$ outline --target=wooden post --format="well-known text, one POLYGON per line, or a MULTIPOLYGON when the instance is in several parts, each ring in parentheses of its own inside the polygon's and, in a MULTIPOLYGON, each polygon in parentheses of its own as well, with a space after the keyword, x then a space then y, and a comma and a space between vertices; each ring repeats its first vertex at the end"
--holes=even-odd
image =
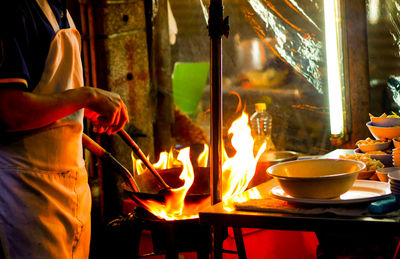
POLYGON ((153 94, 157 101, 155 116, 156 116, 154 128, 155 156, 158 157, 159 153, 163 151, 169 151, 173 144, 172 130, 174 121, 174 108, 172 92, 172 81, 171 76, 172 72, 171 57, 171 50, 169 40, 169 34, 167 0, 158 0, 158 10, 153 23, 147 32, 152 34, 151 50, 150 57, 150 70, 154 89, 153 94), (151 28, 155 29, 151 32, 151 28))
POLYGON ((369 73, 367 35, 366 0, 341 0, 341 10, 343 15, 344 57, 345 62, 346 90, 346 113, 345 121, 349 128, 349 133, 350 137, 348 142, 344 144, 342 148, 354 148, 356 141, 370 136, 366 123, 369 119, 370 104, 369 95, 370 90, 369 73))

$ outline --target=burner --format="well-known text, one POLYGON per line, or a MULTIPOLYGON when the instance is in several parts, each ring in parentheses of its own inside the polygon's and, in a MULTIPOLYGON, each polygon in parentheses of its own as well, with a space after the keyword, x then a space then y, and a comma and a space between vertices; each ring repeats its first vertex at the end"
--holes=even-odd
POLYGON ((141 207, 137 207, 133 212, 124 217, 114 220, 108 224, 108 238, 117 251, 112 256, 124 258, 131 254, 132 258, 136 258, 149 255, 139 255, 140 239, 142 231, 146 230, 150 232, 153 245, 153 255, 166 255, 166 258, 178 258, 179 253, 184 252, 197 252, 197 258, 208 258, 211 251, 211 233, 208 226, 199 225, 199 219, 178 220, 170 221, 162 220, 157 218, 149 212, 141 207))

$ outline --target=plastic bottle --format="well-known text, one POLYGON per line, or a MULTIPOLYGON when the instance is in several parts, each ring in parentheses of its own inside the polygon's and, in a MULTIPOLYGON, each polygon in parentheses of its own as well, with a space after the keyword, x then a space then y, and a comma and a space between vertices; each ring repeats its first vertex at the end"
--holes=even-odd
POLYGON ((268 142, 267 143, 266 151, 275 150, 275 147, 272 141, 271 134, 272 136, 272 116, 267 112, 265 103, 255 103, 255 111, 250 117, 250 123, 252 134, 254 141, 254 152, 257 153, 259 149, 264 142, 268 142))

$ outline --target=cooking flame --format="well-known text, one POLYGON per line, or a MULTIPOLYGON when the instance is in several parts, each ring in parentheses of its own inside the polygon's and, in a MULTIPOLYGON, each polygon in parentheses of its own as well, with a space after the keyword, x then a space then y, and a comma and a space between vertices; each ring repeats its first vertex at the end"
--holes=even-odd
MULTIPOLYGON (((154 164, 152 165, 157 169, 165 169, 170 168, 179 167, 182 165, 180 161, 174 158, 174 154, 172 148, 169 152, 165 152, 165 151, 160 153, 160 157, 158 161, 154 164)), ((136 174, 140 175, 144 173, 146 171, 146 167, 145 166, 141 160, 136 160, 132 151, 131 155, 133 163, 133 171, 137 173, 136 174)), ((150 161, 149 156, 148 155, 146 159, 150 161)))
MULTIPOLYGON (((266 149, 266 143, 264 143, 258 151, 256 157, 254 157, 253 149, 254 145, 254 141, 251 135, 251 130, 248 124, 248 115, 242 111, 242 115, 232 123, 232 125, 227 133, 232 135, 231 143, 236 152, 232 157, 229 157, 224 150, 222 170, 222 200, 226 200, 245 191, 252 178, 254 177, 257 162, 261 155, 266 149)), ((149 211, 158 217, 167 220, 198 218, 198 212, 210 206, 211 204, 210 196, 195 203, 191 203, 185 202, 185 198, 189 189, 192 185, 194 181, 194 171, 190 159, 190 148, 185 148, 180 150, 176 160, 172 150, 168 153, 162 151, 158 162, 153 165, 157 169, 164 169, 176 167, 182 167, 182 171, 179 178, 185 183, 182 186, 171 190, 171 194, 165 197, 165 203, 161 203, 153 200, 143 200, 142 202, 149 211)), ((204 149, 197 159, 199 167, 207 167, 208 161, 209 147, 204 144, 204 149)), ((132 156, 137 174, 148 173, 140 160, 137 160, 132 156)))
POLYGON ((266 148, 266 143, 263 144, 258 152, 256 158, 254 158, 253 151, 254 141, 251 135, 251 130, 248 124, 248 115, 243 112, 241 117, 232 123, 232 126, 227 133, 232 134, 232 138, 231 142, 237 153, 232 158, 228 158, 224 152, 224 156, 222 170, 222 200, 226 200, 235 195, 244 191, 247 187, 254 175, 257 162, 259 158, 266 148))
MULTIPOLYGON (((262 197, 258 190, 259 189, 253 188, 255 189, 251 189, 246 192, 243 192, 238 194, 232 198, 233 203, 241 203, 246 201, 250 199, 261 199, 262 197)), ((234 211, 234 207, 231 206, 232 202, 231 203, 225 202, 228 200, 225 200, 224 203, 224 209, 229 212, 234 211)))
POLYGON ((194 179, 194 173, 192 165, 190 161, 190 148, 183 148, 179 153, 177 160, 181 161, 183 168, 182 172, 179 178, 184 181, 184 185, 178 188, 172 189, 172 193, 166 197, 165 204, 150 200, 146 202, 147 208, 150 212, 159 217, 168 220, 180 219, 185 218, 191 218, 191 215, 183 215, 184 201, 187 192, 193 183, 194 179))
POLYGON ((205 144, 204 146, 204 150, 203 151, 199 156, 197 162, 198 162, 198 166, 201 167, 207 167, 208 163, 209 148, 208 145, 205 144))

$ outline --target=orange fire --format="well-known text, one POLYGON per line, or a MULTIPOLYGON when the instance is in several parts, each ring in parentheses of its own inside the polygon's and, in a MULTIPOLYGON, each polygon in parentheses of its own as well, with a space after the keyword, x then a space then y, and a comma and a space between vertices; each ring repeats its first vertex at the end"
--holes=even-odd
MULTIPOLYGON (((226 200, 243 192, 247 187, 255 173, 256 165, 259 158, 266 149, 266 143, 264 143, 258 151, 255 157, 253 153, 254 141, 251 135, 251 130, 248 124, 248 115, 242 111, 242 115, 232 123, 228 133, 232 134, 231 143, 236 152, 232 157, 229 157, 224 150, 222 170, 222 200, 226 200)), ((176 167, 181 167, 183 168, 179 178, 184 181, 184 185, 178 188, 172 189, 171 195, 165 196, 165 203, 161 203, 153 200, 143 200, 142 202, 146 208, 157 217, 167 220, 185 219, 198 218, 198 212, 210 206, 211 202, 209 197, 193 204, 185 202, 185 198, 188 191, 194 181, 194 172, 189 156, 190 152, 190 148, 185 148, 180 150, 176 160, 172 149, 169 153, 161 152, 159 161, 153 165, 158 169, 164 169, 176 167)), ((209 146, 204 145, 204 149, 198 158, 198 167, 206 167, 208 163, 209 146)), ((148 173, 140 160, 136 160, 132 155, 134 167, 137 174, 148 173)))
POLYGON ((254 158, 253 151, 254 141, 251 135, 251 130, 248 124, 248 115, 243 112, 241 117, 233 122, 228 132, 230 134, 232 134, 231 145, 236 149, 236 153, 231 159, 224 152, 224 156, 222 170, 222 200, 225 200, 244 191, 247 187, 254 175, 257 162, 260 156, 266 150, 266 143, 263 144, 255 157, 254 158))
POLYGON ((234 210, 234 207, 231 205, 234 203, 242 203, 248 200, 253 199, 262 199, 262 197, 258 190, 259 189, 253 188, 255 189, 251 189, 246 192, 243 192, 238 194, 232 198, 232 201, 234 202, 230 202, 228 203, 226 199, 224 202, 224 209, 229 212, 234 210))

